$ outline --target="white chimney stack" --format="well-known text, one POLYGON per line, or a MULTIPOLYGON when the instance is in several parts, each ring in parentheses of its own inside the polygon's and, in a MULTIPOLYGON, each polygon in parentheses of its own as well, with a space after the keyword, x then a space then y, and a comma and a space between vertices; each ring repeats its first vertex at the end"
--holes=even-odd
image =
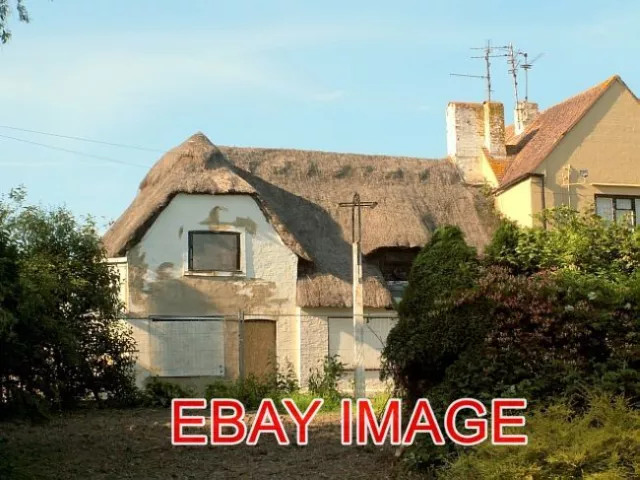
POLYGON ((447 108, 447 139, 448 155, 458 167, 467 183, 481 183, 485 181, 482 169, 483 148, 492 157, 500 159, 506 158, 504 114, 504 107, 502 103, 496 102, 473 103, 451 102, 447 108))
POLYGON ((535 119, 538 115, 539 111, 538 104, 526 101, 518 101, 514 114, 514 129, 515 135, 519 135, 524 132, 527 128, 535 119))

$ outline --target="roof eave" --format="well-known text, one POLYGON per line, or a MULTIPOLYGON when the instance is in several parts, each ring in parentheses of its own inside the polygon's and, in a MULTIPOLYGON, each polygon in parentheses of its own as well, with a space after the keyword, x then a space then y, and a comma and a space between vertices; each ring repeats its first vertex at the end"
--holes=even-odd
POLYGON ((529 172, 522 175, 500 186, 494 190, 494 194, 498 195, 518 184, 532 177, 540 178, 544 178, 544 174, 533 172, 529 172))

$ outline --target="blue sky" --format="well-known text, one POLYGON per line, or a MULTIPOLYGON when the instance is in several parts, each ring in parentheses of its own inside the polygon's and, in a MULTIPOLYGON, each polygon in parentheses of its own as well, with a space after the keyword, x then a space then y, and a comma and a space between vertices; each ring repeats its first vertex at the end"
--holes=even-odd
MULTIPOLYGON (((145 147, 158 152, 110 147, 0 128, 1 134, 134 164, 129 166, 71 154, 0 137, 0 194, 22 183, 28 188, 30 201, 53 205, 65 204, 77 214, 91 214, 104 221, 117 218, 135 196, 139 182, 161 153, 201 130, 215 143, 222 145, 293 148, 438 158, 446 154, 445 107, 451 100, 482 101, 485 93, 482 80, 451 77, 450 72, 483 74, 483 62, 470 59, 470 47, 482 46, 488 38, 496 45, 510 42, 533 55, 545 52, 530 74, 530 99, 545 108, 618 73, 635 92, 640 93, 639 46, 640 3, 635 0, 609 2, 540 0, 536 2, 451 0, 439 2, 427 1, 327 0, 320 2, 284 0, 233 0, 176 2, 149 0, 54 0, 28 0, 32 22, 26 26, 11 22, 14 39, 0 50, 0 125, 145 147)), ((514 102, 504 59, 493 59, 494 99, 504 102, 509 121, 514 102)))

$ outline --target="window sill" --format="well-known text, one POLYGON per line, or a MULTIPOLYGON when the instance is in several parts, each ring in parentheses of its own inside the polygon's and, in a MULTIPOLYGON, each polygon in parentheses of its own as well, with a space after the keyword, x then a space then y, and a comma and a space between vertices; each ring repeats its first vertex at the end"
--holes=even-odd
POLYGON ((241 271, 234 272, 222 271, 184 271, 182 276, 201 277, 220 277, 225 278, 223 277, 245 278, 246 274, 241 271))

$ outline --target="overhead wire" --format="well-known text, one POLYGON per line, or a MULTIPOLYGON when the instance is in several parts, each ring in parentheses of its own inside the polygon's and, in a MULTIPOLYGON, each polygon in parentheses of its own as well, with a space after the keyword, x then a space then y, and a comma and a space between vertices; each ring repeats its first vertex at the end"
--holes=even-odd
POLYGON ((0 125, 0 128, 29 133, 49 136, 59 138, 69 139, 98 144, 122 148, 134 149, 139 150, 160 153, 164 153, 163 151, 155 149, 134 145, 130 145, 103 141, 74 136, 58 134, 22 128, 14 127, 6 125, 0 125))
POLYGON ((8 139, 20 142, 55 150, 101 160, 107 162, 148 169, 148 166, 143 165, 102 156, 56 146, 10 136, 0 134, 0 138, 8 139))

